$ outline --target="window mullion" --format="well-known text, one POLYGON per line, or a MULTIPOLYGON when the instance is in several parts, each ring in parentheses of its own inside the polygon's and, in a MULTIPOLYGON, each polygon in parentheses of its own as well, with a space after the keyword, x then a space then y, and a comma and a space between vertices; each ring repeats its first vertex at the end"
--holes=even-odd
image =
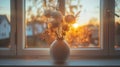
POLYGON ((114 16, 115 6, 115 0, 111 0, 111 1, 108 0, 108 6, 107 4, 108 8, 106 14, 107 12, 107 14, 109 26, 109 53, 110 55, 114 55, 115 52, 114 52, 115 38, 115 22, 114 24, 115 20, 114 16))
POLYGON ((111 47, 109 47, 110 43, 110 38, 109 40, 110 35, 109 37, 110 32, 109 34, 110 30, 110 26, 109 28, 110 25, 109 25, 111 21, 110 20, 111 18, 110 13, 111 9, 110 6, 112 5, 108 4, 111 2, 108 0, 102 0, 103 2, 101 4, 102 8, 101 6, 102 10, 101 8, 101 23, 102 21, 101 26, 101 33, 103 34, 103 38, 100 38, 103 40, 101 40, 103 45, 103 49, 108 56, 109 52, 109 48, 111 47), (102 25, 103 25, 103 26, 102 27, 102 25))
POLYGON ((16 44, 17 46, 16 41, 16 36, 17 38, 16 33, 16 8, 15 4, 16 6, 15 2, 17 2, 15 0, 11 0, 11 26, 12 24, 11 30, 12 28, 11 33, 11 49, 16 55, 16 44))
POLYGON ((0 55, 15 55, 16 53, 16 48, 15 39, 15 35, 14 37, 16 30, 16 19, 15 14, 16 16, 15 11, 15 0, 10 0, 10 26, 11 24, 10 29, 11 29, 10 36, 10 41, 9 46, 11 47, 4 48, 0 48, 0 55))
MULTIPOLYGON (((115 17, 116 13, 115 15, 116 9, 117 6, 115 5, 119 5, 114 1, 118 1, 117 0, 111 0, 109 4, 109 7, 111 12, 110 13, 110 17, 109 22, 110 20, 109 27, 109 47, 110 55, 113 56, 119 56, 120 54, 120 49, 119 51, 120 48, 115 47, 116 45, 119 45, 119 43, 117 44, 117 41, 120 40, 116 38, 119 38, 117 32, 119 31, 115 29, 118 29, 116 25, 117 25, 116 19, 117 20, 115 17)), ((120 2, 118 2, 118 3, 119 3, 120 2)), ((119 12, 118 11, 118 13, 119 13, 119 12)), ((119 22, 119 21, 118 20, 118 22, 119 22)))

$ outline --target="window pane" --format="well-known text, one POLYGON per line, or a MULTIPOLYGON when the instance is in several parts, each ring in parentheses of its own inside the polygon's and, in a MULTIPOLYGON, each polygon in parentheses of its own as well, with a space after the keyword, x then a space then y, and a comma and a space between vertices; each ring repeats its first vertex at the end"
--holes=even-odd
POLYGON ((9 47, 10 39, 11 26, 10 23, 10 0, 0 0, 0 48, 5 47, 9 47))
POLYGON ((64 0, 66 1, 65 8, 66 9, 65 13, 66 15, 70 14, 75 16, 76 18, 76 23, 74 23, 71 27, 70 31, 68 32, 67 33, 66 39, 68 43, 69 43, 71 48, 79 48, 83 47, 81 48, 94 47, 100 47, 100 43, 99 45, 100 40, 98 39, 100 39, 99 36, 100 20, 100 0, 64 0))
POLYGON ((115 0, 115 26, 116 30, 115 28, 116 34, 115 36, 116 40, 115 38, 116 45, 115 43, 115 48, 120 48, 120 0, 115 0))
POLYGON ((50 45, 54 40, 54 38, 50 35, 53 33, 49 33, 48 35, 47 30, 47 24, 44 22, 47 21, 45 17, 43 16, 44 10, 49 8, 50 9, 55 10, 57 7, 57 0, 25 0, 25 18, 26 34, 26 43, 25 47, 28 48, 48 48, 50 45))
MULTIPOLYGON (((69 0, 65 0, 65 6, 66 10, 65 11, 66 15, 71 14, 75 15, 77 20, 76 23, 71 26, 68 32, 66 32, 65 40, 68 42, 71 48, 89 47, 100 47, 99 40, 99 36, 100 18, 100 0, 69 0), (90 4, 94 2, 96 3, 92 4, 90 4), (76 15, 77 14, 79 15, 76 15)), ((26 38, 26 43, 25 47, 28 48, 48 48, 50 45, 55 39, 55 33, 53 33, 46 29, 50 26, 44 21, 42 21, 46 19, 43 15, 45 11, 43 10, 48 9, 57 10, 58 8, 58 4, 57 0, 25 0, 25 14, 26 38), (49 31, 49 33, 47 32, 49 31)), ((51 19, 47 19, 46 21, 49 20, 51 19)))

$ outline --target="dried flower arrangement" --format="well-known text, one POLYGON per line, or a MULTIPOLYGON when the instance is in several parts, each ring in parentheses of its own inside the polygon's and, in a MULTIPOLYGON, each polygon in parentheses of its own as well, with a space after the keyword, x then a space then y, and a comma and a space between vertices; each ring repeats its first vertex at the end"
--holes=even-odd
POLYGON ((77 18, 73 15, 69 15, 63 16, 61 12, 56 10, 47 9, 44 11, 44 15, 47 19, 46 23, 47 25, 47 29, 49 29, 56 34, 56 38, 59 39, 63 39, 67 31, 69 31, 70 26, 75 23, 76 19, 77 18))
MULTIPOLYGON (((27 21, 26 19, 27 24, 32 26, 33 31, 32 32, 33 36, 35 36, 33 40, 34 40, 34 45, 36 42, 36 37, 39 41, 40 40, 43 42, 48 44, 49 45, 56 39, 65 39, 67 40, 65 35, 72 29, 69 29, 73 26, 70 26, 76 22, 76 18, 79 14, 81 12, 79 12, 75 15, 63 15, 59 10, 59 2, 56 0, 43 0, 42 2, 44 3, 41 3, 42 4, 41 7, 36 5, 35 4, 40 4, 41 1, 39 0, 37 0, 33 1, 35 0, 31 1, 32 4, 33 2, 33 4, 31 7, 30 5, 27 11, 26 10, 27 16, 26 14, 27 21), (42 30, 39 32, 38 33, 38 27, 37 29, 36 24, 43 26, 41 28, 42 30), (31 8, 38 8, 35 11, 31 8)), ((40 26, 39 28, 40 30, 40 26)))

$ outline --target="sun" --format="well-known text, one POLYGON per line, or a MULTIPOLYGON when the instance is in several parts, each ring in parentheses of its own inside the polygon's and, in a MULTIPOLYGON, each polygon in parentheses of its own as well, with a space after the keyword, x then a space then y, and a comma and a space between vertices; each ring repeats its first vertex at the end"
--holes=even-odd
POLYGON ((74 29, 75 28, 78 28, 79 25, 76 23, 72 25, 74 29))

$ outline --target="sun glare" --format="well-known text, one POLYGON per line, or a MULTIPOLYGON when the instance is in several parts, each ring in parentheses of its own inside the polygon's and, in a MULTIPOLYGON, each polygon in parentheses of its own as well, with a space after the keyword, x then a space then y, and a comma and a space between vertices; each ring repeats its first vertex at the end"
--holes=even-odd
POLYGON ((76 23, 74 24, 73 25, 74 28, 78 28, 79 25, 76 23))

